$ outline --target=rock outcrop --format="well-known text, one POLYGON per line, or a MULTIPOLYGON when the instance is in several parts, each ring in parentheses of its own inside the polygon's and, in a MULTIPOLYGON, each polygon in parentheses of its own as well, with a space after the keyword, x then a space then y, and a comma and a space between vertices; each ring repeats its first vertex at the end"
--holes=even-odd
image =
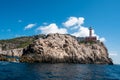
POLYGON ((15 56, 13 57, 17 56, 15 57, 21 57, 23 53, 23 48, 17 48, 19 49, 14 49, 2 51, 0 51, 0 55, 9 56, 15 56))
POLYGON ((19 58, 22 56, 23 52, 23 48, 17 48, 19 49, 14 49, 8 50, 0 51, 0 61, 6 61, 15 62, 19 62, 19 61, 18 57, 19 58))
POLYGON ((20 60, 22 62, 41 62, 58 63, 56 62, 61 63, 65 62, 68 63, 79 63, 88 64, 86 63, 91 64, 113 64, 111 58, 108 57, 108 52, 106 48, 103 43, 88 43, 90 42, 86 43, 80 43, 73 37, 69 35, 59 34, 50 34, 48 35, 47 35, 45 39, 40 38, 36 40, 31 44, 23 50, 23 54, 20 60))

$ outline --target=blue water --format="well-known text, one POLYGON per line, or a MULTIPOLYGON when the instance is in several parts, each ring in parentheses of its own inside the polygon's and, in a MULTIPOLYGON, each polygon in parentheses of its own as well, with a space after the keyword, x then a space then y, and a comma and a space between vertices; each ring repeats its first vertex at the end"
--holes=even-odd
POLYGON ((0 62, 0 80, 120 80, 120 65, 101 65, 85 64, 56 64, 40 63, 31 63, 33 64, 27 63, 16 63, 4 62, 0 62))

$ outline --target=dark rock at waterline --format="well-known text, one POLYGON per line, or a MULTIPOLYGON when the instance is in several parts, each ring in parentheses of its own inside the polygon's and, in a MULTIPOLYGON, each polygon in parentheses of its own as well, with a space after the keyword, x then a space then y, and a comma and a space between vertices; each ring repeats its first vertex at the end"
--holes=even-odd
POLYGON ((19 58, 17 57, 8 56, 4 55, 0 55, 0 61, 4 61, 15 62, 19 62, 19 58))

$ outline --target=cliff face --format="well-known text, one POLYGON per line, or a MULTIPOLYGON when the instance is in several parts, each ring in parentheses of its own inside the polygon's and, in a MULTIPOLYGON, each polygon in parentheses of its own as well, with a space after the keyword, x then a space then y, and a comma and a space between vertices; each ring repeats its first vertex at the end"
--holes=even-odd
POLYGON ((26 36, 22 37, 21 37, 10 39, 4 40, 0 40, 0 61, 13 61, 11 62, 15 61, 19 61, 19 56, 20 58, 23 53, 23 48, 24 48, 34 41, 35 40, 39 38, 43 38, 46 36, 42 34, 39 35, 29 36, 24 37, 26 36))
POLYGON ((0 55, 8 56, 12 56, 15 57, 16 56, 17 57, 21 57, 23 53, 23 48, 17 48, 19 49, 14 49, 8 50, 0 51, 0 55))
POLYGON ((113 64, 111 59, 108 56, 108 52, 106 48, 103 43, 81 43, 79 44, 77 40, 73 37, 69 36, 71 35, 55 34, 50 34, 44 39, 40 38, 36 40, 26 48, 23 50, 23 54, 20 60, 22 62, 48 62, 52 63, 61 62, 80 63, 87 64, 85 63, 96 64, 113 64))
POLYGON ((19 59, 17 58, 21 57, 21 56, 23 53, 23 48, 20 48, 16 49, 12 49, 8 50, 0 51, 0 61, 6 61, 15 62, 19 62, 19 59))

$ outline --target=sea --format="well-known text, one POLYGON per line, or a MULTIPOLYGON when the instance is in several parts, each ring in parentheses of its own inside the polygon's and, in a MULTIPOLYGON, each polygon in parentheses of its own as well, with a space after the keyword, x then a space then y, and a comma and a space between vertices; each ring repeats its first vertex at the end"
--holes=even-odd
POLYGON ((120 65, 104 65, 88 64, 76 64, 60 63, 55 64, 45 63, 21 63, 9 62, 5 62, 1 61, 0 64, 0 80, 120 80, 120 65))

